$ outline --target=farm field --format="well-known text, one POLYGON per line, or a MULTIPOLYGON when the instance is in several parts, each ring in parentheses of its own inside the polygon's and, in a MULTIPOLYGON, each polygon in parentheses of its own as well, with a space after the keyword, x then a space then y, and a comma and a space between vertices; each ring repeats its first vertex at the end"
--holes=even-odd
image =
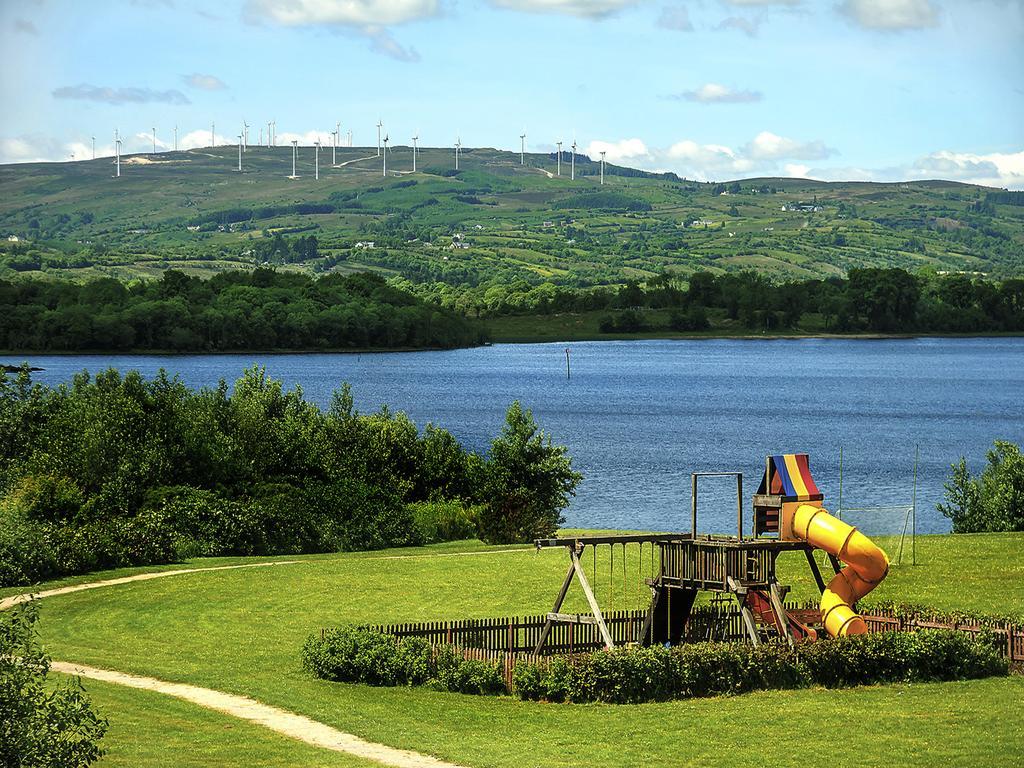
MULTIPOLYGON (((418 689, 383 689, 327 683, 309 678, 299 667, 299 647, 310 632, 342 622, 381 622, 497 616, 542 612, 549 608, 565 567, 563 552, 488 548, 474 541, 427 548, 289 558, 291 565, 180 575, 50 597, 42 602, 41 631, 53 658, 239 693, 300 713, 367 739, 430 754, 468 766, 521 766, 526 754, 530 765, 576 765, 584 748, 590 764, 602 766, 676 764, 683 757, 692 764, 747 765, 754 763, 793 765, 834 760, 839 741, 865 765, 889 764, 895 756, 911 764, 1016 765, 1024 751, 1024 733, 1010 726, 1024 683, 1020 677, 962 683, 760 693, 730 698, 631 706, 533 704, 505 698, 470 697, 418 689), (742 735, 779 732, 778 740, 742 735)), ((916 566, 894 564, 876 599, 1024 617, 1024 566, 1017 556, 1024 542, 1021 533, 918 537, 916 566)), ((135 722, 157 694, 121 691, 86 681, 112 723, 108 764, 158 765, 162 751, 126 744, 116 721, 135 722)), ((223 718, 183 703, 157 704, 157 717, 137 737, 173 750, 183 721, 199 729, 204 748, 215 751, 223 746, 212 734, 225 727, 223 718)), ((272 735, 247 740, 247 764, 304 764, 309 753, 272 735)), ((597 580, 598 599, 607 607, 630 607, 643 596, 597 580)), ((805 567, 793 559, 783 566, 782 580, 794 584, 794 598, 815 594, 805 567)), ((225 735, 228 743, 250 728, 241 722, 225 735)), ((326 755, 318 764, 353 765, 326 755)), ((183 567, 200 567, 224 562, 194 561, 183 567)), ((895 541, 880 540, 893 556, 895 541)), ((111 574, 93 574, 93 582, 111 574)))
POLYGON ((895 267, 984 273, 1000 279, 1024 270, 1024 207, 985 201, 993 189, 945 181, 882 184, 762 178, 718 185, 609 165, 604 187, 597 182, 598 164, 578 155, 576 181, 554 175, 555 155, 529 153, 521 166, 518 154, 486 148, 464 149, 460 171, 455 173, 449 148, 421 148, 417 173, 411 173, 411 148, 392 147, 385 178, 373 147, 338 148, 337 167, 330 167, 331 151, 320 152, 320 180, 313 180, 313 147, 299 147, 299 179, 291 179, 291 147, 251 147, 237 173, 235 146, 125 157, 120 180, 111 178, 111 159, 0 167, 0 278, 42 274, 81 281, 104 276, 151 279, 170 266, 201 275, 271 263, 282 269, 317 273, 368 269, 413 282, 476 285, 493 281, 582 287, 651 279, 668 269, 684 277, 699 269, 720 273, 754 269, 777 280, 837 277, 852 267, 895 267), (278 234, 286 240, 313 235, 319 240, 317 253, 285 254, 272 248, 278 234))

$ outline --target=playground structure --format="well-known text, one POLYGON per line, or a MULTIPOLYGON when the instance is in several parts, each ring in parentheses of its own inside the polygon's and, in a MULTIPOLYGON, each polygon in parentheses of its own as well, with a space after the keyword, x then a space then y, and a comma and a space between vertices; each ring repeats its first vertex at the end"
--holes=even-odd
POLYGON ((644 581, 652 596, 637 638, 641 645, 681 643, 700 591, 712 593, 712 601, 736 599, 748 640, 756 645, 768 641, 815 641, 822 630, 832 637, 865 633, 869 629, 856 611, 855 604, 887 576, 889 560, 883 551, 855 528, 830 514, 822 505, 823 496, 812 479, 807 454, 786 454, 766 457, 764 476, 753 498, 753 533, 744 535, 742 472, 700 472, 691 474, 691 531, 687 533, 599 535, 536 540, 537 548, 564 547, 570 558, 568 570, 533 652, 541 655, 553 629, 557 624, 592 625, 599 631, 604 648, 616 647, 583 565, 590 547, 596 576, 597 547, 608 546, 611 564, 619 546, 625 575, 628 547, 636 546, 641 560, 645 543, 657 552, 658 565, 644 581), (737 535, 698 535, 698 480, 703 477, 734 477, 737 491, 737 535), (777 560, 784 552, 802 552, 821 594, 820 611, 793 609, 784 604, 789 587, 778 583, 777 560), (561 612, 574 580, 580 584, 591 614, 561 612), (826 552, 835 574, 826 585, 813 555, 815 548, 826 552))

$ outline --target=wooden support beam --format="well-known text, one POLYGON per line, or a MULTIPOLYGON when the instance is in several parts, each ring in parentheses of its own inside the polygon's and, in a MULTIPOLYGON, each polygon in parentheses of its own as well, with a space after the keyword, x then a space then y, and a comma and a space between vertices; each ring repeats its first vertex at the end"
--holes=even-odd
POLYGON ((575 550, 570 550, 573 567, 576 571, 576 575, 584 591, 586 598, 594 616, 597 621, 598 628, 601 633, 606 649, 610 650, 614 648, 614 643, 603 617, 602 613, 585 575, 577 554, 575 550))
POLYGON ((547 615, 547 620, 552 622, 596 625, 598 622, 594 617, 583 614, 573 614, 549 612, 547 615))
POLYGON ((772 607, 782 633, 791 648, 795 647, 795 640, 782 599, 779 591, 777 582, 771 582, 769 591, 772 607))
POLYGON ((746 606, 745 601, 740 601, 740 610, 743 622, 754 646, 760 645, 760 640, 752 614, 749 608, 746 606))
POLYGON ((824 592, 826 586, 817 563, 814 557, 811 549, 806 549, 805 553, 808 563, 810 569, 820 593, 824 592))
MULTIPOLYGON (((564 601, 575 574, 575 564, 576 560, 575 553, 573 553, 573 562, 569 567, 553 607, 551 613, 558 613, 564 601)), ((534 655, 539 655, 545 645, 551 631, 552 621, 550 614, 544 625, 537 643, 534 649, 534 655)))

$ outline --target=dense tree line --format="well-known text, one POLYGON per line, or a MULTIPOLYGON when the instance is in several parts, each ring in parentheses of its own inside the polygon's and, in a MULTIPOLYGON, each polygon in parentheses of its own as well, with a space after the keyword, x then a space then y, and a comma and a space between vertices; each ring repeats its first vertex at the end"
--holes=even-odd
POLYGON ((484 456, 467 450, 446 430, 430 425, 420 431, 407 416, 384 409, 372 414, 358 414, 347 386, 337 390, 327 411, 305 400, 300 389, 286 391, 257 368, 247 370, 231 392, 226 384, 195 391, 163 373, 148 382, 136 372, 79 373, 70 384, 54 389, 33 383, 27 367, 12 376, 0 371, 0 586, 29 583, 60 575, 110 567, 165 562, 193 556, 249 555, 367 549, 419 544, 439 538, 447 528, 466 538, 465 520, 473 523, 473 533, 493 542, 520 541, 553 533, 579 479, 562 447, 552 445, 528 412, 513 403, 503 429, 484 456))
POLYGON ((686 279, 667 272, 643 284, 632 280, 617 288, 576 289, 545 284, 534 286, 524 281, 459 288, 439 283, 409 287, 427 299, 472 316, 487 317, 607 310, 614 311, 604 331, 627 332, 644 329, 638 309, 671 309, 675 330, 699 330, 706 326, 708 309, 723 310, 727 318, 751 329, 795 328, 806 313, 818 313, 823 317, 826 329, 833 332, 929 332, 938 333, 1015 332, 1024 330, 1024 278, 997 282, 970 275, 913 274, 901 269, 849 269, 849 277, 776 283, 753 271, 719 274, 698 271, 686 279))
MULTIPOLYGON (((464 318, 417 298, 373 274, 329 275, 316 279, 262 268, 249 272, 224 272, 205 280, 167 269, 158 281, 126 284, 107 277, 82 284, 42 280, 0 281, 0 348, 67 351, 122 350, 216 351, 248 349, 311 349, 455 347, 480 343, 480 331, 464 318)), ((294 243, 309 242, 303 237, 294 243)))

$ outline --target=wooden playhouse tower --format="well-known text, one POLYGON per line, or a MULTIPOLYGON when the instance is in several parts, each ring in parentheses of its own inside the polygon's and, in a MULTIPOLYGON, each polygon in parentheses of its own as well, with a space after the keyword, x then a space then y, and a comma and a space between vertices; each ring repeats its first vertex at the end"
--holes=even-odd
MULTIPOLYGON (((808 543, 798 540, 788 528, 792 510, 798 504, 820 505, 822 496, 810 474, 806 453, 767 456, 764 475, 753 499, 753 531, 747 536, 744 529, 742 472, 698 472, 691 475, 691 531, 684 533, 621 535, 539 539, 536 547, 565 547, 570 557, 569 568, 534 652, 542 653, 552 626, 559 623, 595 624, 607 649, 615 646, 582 565, 587 548, 610 547, 649 544, 657 549, 657 572, 645 581, 652 596, 636 641, 644 645, 681 643, 686 638, 686 627, 700 592, 709 592, 717 601, 736 599, 747 639, 754 644, 772 640, 790 643, 818 638, 820 614, 816 609, 794 611, 785 607, 784 600, 790 588, 778 582, 776 561, 783 552, 802 552, 819 589, 824 592, 826 586, 808 543), (698 534, 698 480, 707 477, 734 477, 736 482, 736 534, 698 534), (581 585, 592 613, 588 614, 562 613, 562 606, 574 579, 581 585)), ((841 563, 830 555, 833 568, 838 573, 841 563)))

